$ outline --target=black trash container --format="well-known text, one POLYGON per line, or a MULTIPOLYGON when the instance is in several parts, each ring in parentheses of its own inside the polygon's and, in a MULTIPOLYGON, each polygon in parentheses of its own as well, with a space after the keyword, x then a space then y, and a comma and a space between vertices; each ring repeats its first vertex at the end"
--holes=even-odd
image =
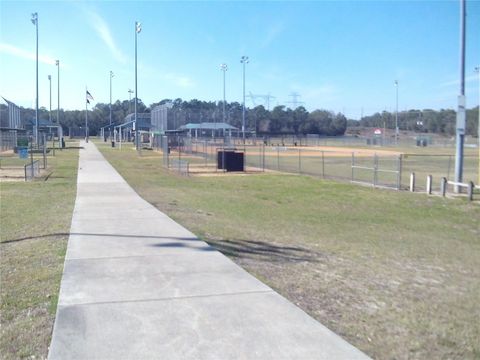
POLYGON ((217 168, 228 172, 232 171, 236 171, 243 172, 244 170, 244 153, 231 150, 225 151, 218 151, 217 162, 217 168))

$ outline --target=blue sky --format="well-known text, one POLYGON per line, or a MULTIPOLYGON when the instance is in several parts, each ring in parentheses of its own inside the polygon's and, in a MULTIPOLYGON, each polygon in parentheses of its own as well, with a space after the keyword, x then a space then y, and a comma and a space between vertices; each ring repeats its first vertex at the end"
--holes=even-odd
MULTIPOLYGON (((459 90, 459 1, 413 1, 212 2, 110 1, 96 2, 62 1, 48 2, 0 1, 0 95, 22 106, 35 106, 35 28, 30 21, 32 11, 39 13, 39 104, 48 108, 49 96, 47 75, 52 74, 52 109, 57 107, 57 74, 55 58, 61 61, 61 107, 68 109, 84 109, 86 84, 97 102, 109 103, 109 70, 113 71, 113 99, 128 99, 128 89, 134 89, 134 20, 142 21, 142 31, 138 36, 138 96, 147 104, 166 98, 196 99, 217 101, 223 98, 223 77, 219 64, 227 63, 226 84, 227 101, 242 101, 242 68, 239 57, 246 54, 251 59, 246 69, 246 94, 272 94, 271 107, 277 104, 291 106, 291 92, 298 92, 309 110, 319 108, 342 112, 353 118, 359 118, 363 109, 364 115, 395 108, 395 78, 399 83, 399 108, 454 108, 459 90)), ((468 1, 466 75, 467 107, 478 105, 478 79, 473 70, 480 63, 480 1, 468 1)))

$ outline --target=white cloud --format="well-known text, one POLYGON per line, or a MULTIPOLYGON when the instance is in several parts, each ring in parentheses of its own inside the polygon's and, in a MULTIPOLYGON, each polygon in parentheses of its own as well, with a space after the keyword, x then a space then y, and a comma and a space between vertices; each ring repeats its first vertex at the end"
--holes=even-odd
MULTIPOLYGON (((460 85, 460 81, 458 80, 450 80, 452 81, 447 81, 440 84, 439 86, 442 87, 458 86, 460 85)), ((465 77, 465 83, 474 81, 478 79, 478 75, 477 74, 473 74, 465 77)))
POLYGON ((304 101, 307 108, 325 108, 329 109, 333 106, 337 105, 338 97, 339 92, 337 88, 332 85, 326 84, 315 86, 292 86, 292 89, 300 94, 301 98, 298 100, 304 101))
MULTIPOLYGON (((17 57, 35 61, 36 60, 36 56, 35 52, 28 51, 14 46, 9 44, 4 43, 0 43, 0 53, 1 53, 17 57)), ((55 59, 47 55, 39 54, 39 62, 51 65, 55 65, 55 59)))
POLYGON ((285 24, 281 23, 277 23, 269 27, 261 44, 261 47, 264 48, 268 47, 283 31, 285 27, 285 24))
POLYGON ((124 64, 127 62, 127 57, 123 53, 117 46, 113 38, 112 34, 108 25, 104 19, 97 13, 89 10, 85 10, 89 17, 89 23, 112 53, 113 57, 118 61, 124 64))
POLYGON ((166 81, 175 86, 183 88, 192 88, 196 86, 195 81, 190 77, 184 74, 177 73, 171 72, 163 72, 155 67, 153 67, 141 62, 137 65, 141 76, 151 79, 154 78, 161 80, 166 81))
POLYGON ((184 75, 172 73, 168 73, 163 75, 163 77, 171 82, 175 85, 179 87, 186 88, 191 88, 195 86, 195 82, 189 77, 184 75))

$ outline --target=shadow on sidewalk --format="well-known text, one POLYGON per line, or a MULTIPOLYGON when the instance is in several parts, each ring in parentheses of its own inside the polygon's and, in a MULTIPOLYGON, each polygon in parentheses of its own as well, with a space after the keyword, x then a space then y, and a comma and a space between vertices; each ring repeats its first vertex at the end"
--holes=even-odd
POLYGON ((257 259, 262 261, 275 262, 318 262, 319 254, 307 248, 288 246, 282 246, 266 242, 249 240, 217 240, 205 239, 209 246, 200 246, 194 243, 202 240, 195 237, 186 237, 164 236, 149 235, 96 233, 74 233, 54 233, 6 240, 1 242, 0 245, 30 240, 35 240, 47 238, 58 238, 67 236, 89 236, 102 237, 125 238, 134 238, 168 240, 149 245, 153 247, 178 248, 188 248, 200 251, 218 251, 228 256, 241 259, 257 259))
POLYGON ((208 239, 207 242, 217 250, 228 256, 236 258, 255 258, 262 261, 277 262, 301 262, 305 261, 310 262, 317 262, 319 255, 310 249, 300 247, 286 246, 282 246, 266 242, 249 240, 212 240, 208 239))
POLYGON ((199 239, 195 237, 183 237, 165 236, 147 235, 125 234, 116 234, 94 233, 52 233, 42 235, 11 239, 0 242, 0 245, 5 244, 23 241, 29 240, 33 240, 52 237, 61 237, 73 235, 82 236, 112 237, 123 238, 142 238, 165 239, 173 240, 192 241, 199 241, 199 239))

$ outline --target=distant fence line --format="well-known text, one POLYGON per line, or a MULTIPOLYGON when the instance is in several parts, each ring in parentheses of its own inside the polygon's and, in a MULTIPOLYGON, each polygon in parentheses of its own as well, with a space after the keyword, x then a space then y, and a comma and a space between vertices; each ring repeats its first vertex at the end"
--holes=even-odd
MULTIPOLYGON (((362 136, 358 135, 332 136, 326 136, 315 134, 307 134, 305 135, 264 135, 250 136, 246 138, 246 145, 259 145, 263 143, 268 146, 349 146, 373 147, 375 148, 382 147, 413 147, 418 146, 451 148, 455 146, 455 137, 438 137, 427 134, 418 134, 418 136, 402 137, 396 143, 394 137, 390 136, 385 137, 381 136, 362 136)), ((187 141, 198 144, 205 141, 210 142, 217 142, 220 138, 191 137, 180 135, 187 141)), ((243 138, 239 137, 227 137, 219 140, 228 145, 238 146, 243 145, 243 138)), ((465 143, 465 147, 478 147, 478 139, 471 137, 467 137, 465 143)), ((151 140, 151 146, 159 148, 160 146, 162 135, 155 135, 151 140)))
MULTIPOLYGON (((164 166, 188 175, 192 167, 207 167, 214 168, 217 164, 217 151, 234 148, 245 153, 245 165, 252 171, 260 171, 271 170, 289 173, 302 174, 369 185, 375 187, 382 187, 405 190, 409 190, 410 173, 415 172, 418 179, 425 179, 429 174, 438 179, 444 177, 449 179, 453 176, 455 155, 389 154, 380 150, 374 153, 370 150, 359 149, 355 151, 336 150, 332 149, 324 150, 299 146, 267 145, 263 142, 240 144, 234 140, 226 145, 221 138, 216 141, 212 139, 200 141, 186 137, 178 136, 169 138, 157 139, 157 148, 163 151, 163 160, 164 166)), ((464 180, 469 181, 478 178, 478 161, 475 155, 464 157, 464 180)), ((426 189, 425 181, 417 183, 418 192, 426 189)), ((436 182, 433 186, 433 191, 440 191, 440 184, 436 182)))

